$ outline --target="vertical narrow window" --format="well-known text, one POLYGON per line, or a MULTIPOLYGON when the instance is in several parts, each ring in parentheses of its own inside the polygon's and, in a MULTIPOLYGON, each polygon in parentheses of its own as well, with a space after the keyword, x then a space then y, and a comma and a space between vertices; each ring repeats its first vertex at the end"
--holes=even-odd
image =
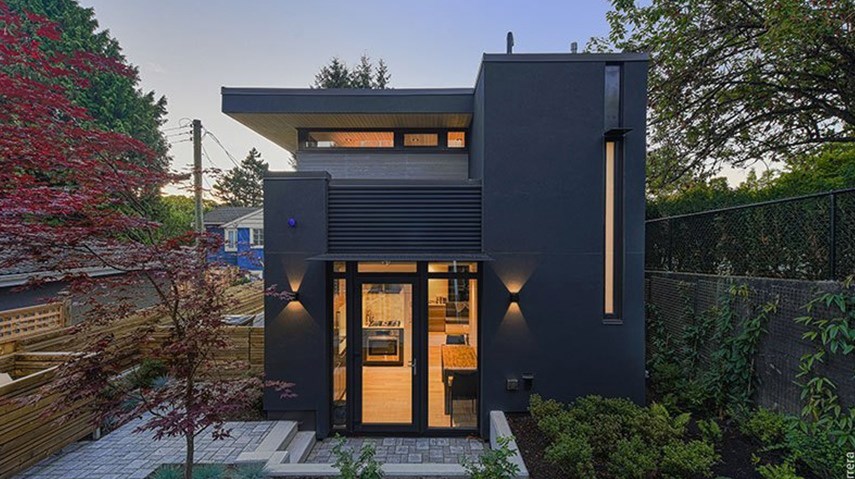
POLYGON ((264 233, 263 229, 253 228, 251 231, 251 243, 252 247, 263 247, 264 243, 264 233))
POLYGON ((605 129, 608 130, 621 127, 621 65, 605 65, 605 72, 604 97, 604 117, 605 129))
POLYGON ((619 145, 616 141, 607 140, 605 144, 605 161, 604 174, 605 180, 604 205, 604 314, 606 319, 620 319, 620 298, 622 279, 621 271, 622 225, 621 199, 622 195, 622 176, 619 145))
POLYGON ((347 299, 346 294, 347 286, 346 279, 342 277, 333 277, 333 283, 332 352, 333 388, 332 407, 333 427, 340 428, 346 426, 347 384, 347 299))

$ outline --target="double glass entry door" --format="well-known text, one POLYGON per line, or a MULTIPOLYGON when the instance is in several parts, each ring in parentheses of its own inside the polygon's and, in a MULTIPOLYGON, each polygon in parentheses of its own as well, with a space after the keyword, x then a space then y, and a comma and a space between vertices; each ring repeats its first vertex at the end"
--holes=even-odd
POLYGON ((420 374, 419 364, 418 318, 416 314, 415 281, 392 280, 386 281, 367 280, 358 283, 357 324, 359 350, 355 357, 359 399, 356 410, 356 427, 363 430, 378 429, 414 430, 418 426, 417 415, 417 387, 420 374))
POLYGON ((475 431, 478 425, 478 316, 479 305, 477 264, 452 262, 410 263, 360 263, 337 263, 333 271, 332 391, 331 420, 334 428, 354 432, 378 433, 442 431, 475 431))

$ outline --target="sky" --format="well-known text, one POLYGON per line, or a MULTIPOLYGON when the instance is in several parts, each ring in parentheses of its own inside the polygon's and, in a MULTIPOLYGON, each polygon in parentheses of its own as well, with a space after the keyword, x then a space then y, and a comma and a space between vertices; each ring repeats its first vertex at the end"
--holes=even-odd
MULTIPOLYGON (((220 87, 309 87, 319 69, 335 56, 354 65, 362 54, 384 59, 392 73, 391 86, 395 88, 441 87, 473 87, 482 53, 504 53, 507 30, 515 33, 515 52, 567 52, 573 40, 582 48, 590 37, 608 35, 606 15, 610 5, 606 0, 388 1, 181 0, 80 0, 82 5, 93 8, 102 29, 107 29, 119 42, 128 60, 139 68, 142 88, 167 97, 169 114, 165 128, 169 130, 174 168, 185 169, 192 163, 192 144, 174 128, 198 117, 206 130, 214 134, 238 162, 255 146, 273 170, 288 169, 289 153, 220 112, 220 87)), ((204 167, 231 168, 233 164, 227 153, 208 137, 202 143, 209 160, 203 159, 204 167)), ((214 179, 206 179, 206 189, 214 179)))
MULTIPOLYGON (((139 67, 142 88, 167 97, 169 114, 165 129, 180 126, 182 119, 199 118, 206 130, 212 132, 238 161, 255 146, 273 170, 289 169, 287 152, 220 112, 220 87, 309 87, 316 72, 334 56, 354 65, 364 52, 374 59, 383 58, 392 73, 391 86, 397 88, 432 87, 473 87, 482 52, 504 53, 506 32, 514 31, 516 52, 567 52, 571 41, 578 41, 580 50, 590 37, 609 33, 605 17, 610 5, 606 0, 550 1, 517 0, 513 1, 261 1, 80 0, 82 5, 94 8, 99 25, 118 40, 128 60, 139 67)), ((174 168, 185 168, 192 163, 192 144, 176 130, 169 130, 174 168)), ((212 163, 223 170, 234 166, 228 156, 210 137, 202 142, 212 163)))

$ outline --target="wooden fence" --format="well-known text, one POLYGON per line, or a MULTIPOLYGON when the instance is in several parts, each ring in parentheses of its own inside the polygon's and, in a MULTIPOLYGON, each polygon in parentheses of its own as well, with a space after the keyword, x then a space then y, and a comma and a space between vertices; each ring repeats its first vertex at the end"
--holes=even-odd
POLYGON ((68 321, 68 304, 63 302, 53 302, 47 304, 32 306, 10 310, 0 312, 0 355, 12 351, 7 351, 9 343, 48 332, 57 330, 66 326, 68 321))
MULTIPOLYGON (((11 351, 0 356, 0 373, 8 373, 14 380, 0 386, 0 479, 6 479, 60 450, 64 447, 93 433, 97 429, 86 402, 71 405, 58 413, 50 414, 50 409, 56 400, 55 396, 43 397, 33 403, 22 404, 20 399, 30 397, 54 379, 58 365, 68 360, 71 355, 81 353, 92 335, 110 333, 116 338, 112 346, 121 348, 128 358, 128 368, 138 363, 142 355, 168 336, 168 330, 162 319, 145 311, 86 334, 72 334, 72 328, 66 326, 7 341, 0 340, 0 351, 11 351), (139 327, 155 325, 156 329, 144 345, 130 340, 139 327)), ((221 368, 226 378, 247 372, 260 373, 263 369, 264 329, 245 326, 231 326, 226 328, 231 345, 216 352, 215 361, 230 366, 221 368)), ((233 288, 227 293, 236 302, 229 314, 252 314, 263 310, 263 294, 259 287, 248 285, 233 288)))
POLYGON ((44 397, 34 402, 23 404, 20 400, 32 395, 53 379, 59 363, 65 362, 72 353, 16 353, 0 358, 0 369, 12 372, 13 382, 0 386, 0 477, 7 478, 47 457, 69 444, 94 432, 92 413, 86 410, 87 403, 78 403, 65 408, 59 413, 51 413, 56 397, 44 397))

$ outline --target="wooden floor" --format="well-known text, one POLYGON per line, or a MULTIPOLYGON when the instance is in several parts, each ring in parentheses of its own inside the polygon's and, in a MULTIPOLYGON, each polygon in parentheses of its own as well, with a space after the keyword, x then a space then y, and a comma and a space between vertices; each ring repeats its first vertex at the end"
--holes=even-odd
MULTIPOLYGON (((363 366, 363 378, 362 417, 364 423, 383 424, 406 423, 412 422, 412 369, 408 366, 363 366)), ((428 427, 451 427, 451 417, 444 412, 445 390, 443 386, 440 354, 440 347, 445 341, 445 333, 430 333, 429 342, 428 389, 428 427)))

